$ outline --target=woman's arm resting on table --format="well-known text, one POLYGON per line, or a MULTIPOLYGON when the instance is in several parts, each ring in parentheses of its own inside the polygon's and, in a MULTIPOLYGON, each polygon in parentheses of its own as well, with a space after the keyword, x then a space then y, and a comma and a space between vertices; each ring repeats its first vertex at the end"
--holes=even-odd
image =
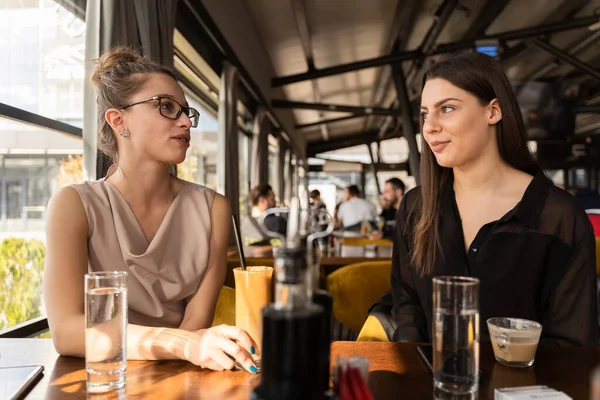
MULTIPOLYGON (((56 193, 49 203, 46 228, 47 244, 44 274, 44 295, 49 325, 54 345, 59 354, 80 357, 85 357, 84 278, 88 267, 88 220, 79 194, 72 188, 65 188, 56 193)), ((252 363, 247 356, 231 339, 236 340, 247 349, 254 345, 248 335, 234 327, 220 327, 192 332, 180 329, 156 328, 129 324, 127 328, 127 353, 129 359, 185 359, 208 368, 217 369, 228 368, 230 359, 217 350, 224 348, 229 350, 236 359, 249 369, 252 363)), ((97 332, 102 338, 102 328, 97 332)))

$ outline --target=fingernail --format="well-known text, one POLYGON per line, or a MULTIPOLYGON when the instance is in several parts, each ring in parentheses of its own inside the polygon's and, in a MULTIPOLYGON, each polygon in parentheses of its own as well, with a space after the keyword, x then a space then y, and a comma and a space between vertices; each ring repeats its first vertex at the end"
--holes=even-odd
POLYGON ((249 369, 252 374, 256 374, 257 372, 257 370, 255 366, 251 366, 250 369, 249 369))
POLYGON ((254 347, 251 347, 250 350, 250 354, 254 355, 255 354, 255 350, 254 347))

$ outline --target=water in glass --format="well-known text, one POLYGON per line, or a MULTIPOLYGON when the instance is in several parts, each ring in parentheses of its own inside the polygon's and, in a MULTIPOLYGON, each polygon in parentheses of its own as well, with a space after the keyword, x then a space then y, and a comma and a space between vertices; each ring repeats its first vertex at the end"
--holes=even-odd
POLYGON ((479 280, 472 278, 464 277, 442 277, 433 279, 434 295, 432 337, 434 356, 434 399, 466 399, 475 398, 478 388, 479 354, 479 321, 478 298, 479 280))
POLYGON ((442 391, 457 394, 477 391, 478 383, 479 342, 472 339, 476 336, 475 328, 479 323, 479 316, 477 310, 468 310, 458 314, 445 312, 438 308, 434 313, 433 329, 436 336, 434 351, 435 387, 442 391))
POLYGON ((124 387, 126 378, 126 361, 127 289, 120 287, 100 287, 86 290, 86 359, 87 387, 89 392, 104 392, 124 387))

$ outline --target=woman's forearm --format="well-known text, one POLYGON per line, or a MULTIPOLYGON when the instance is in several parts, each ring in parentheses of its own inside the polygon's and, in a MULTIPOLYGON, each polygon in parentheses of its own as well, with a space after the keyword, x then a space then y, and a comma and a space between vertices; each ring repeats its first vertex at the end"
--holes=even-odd
MULTIPOLYGON (((126 342, 128 359, 139 360, 186 359, 185 354, 186 345, 197 333, 176 329, 157 327, 150 327, 128 324, 126 342)), ((68 356, 85 357, 86 340, 85 317, 81 315, 77 315, 61 322, 59 327, 52 329, 52 335, 55 347, 59 354, 68 356)), ((113 342, 119 336, 116 332, 118 325, 111 323, 103 323, 89 329, 87 335, 94 335, 92 347, 95 355, 101 359, 109 355, 115 348, 113 342)))
POLYGON ((180 329, 148 327, 137 325, 129 324, 127 338, 127 353, 128 359, 135 360, 156 360, 179 359, 186 359, 185 352, 187 344, 190 342, 196 333, 180 329))

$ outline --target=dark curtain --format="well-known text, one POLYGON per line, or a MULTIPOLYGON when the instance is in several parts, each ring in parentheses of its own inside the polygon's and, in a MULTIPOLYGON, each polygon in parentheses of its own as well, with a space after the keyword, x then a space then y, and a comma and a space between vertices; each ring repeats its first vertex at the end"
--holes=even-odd
POLYGON ((218 186, 217 191, 227 197, 231 205, 232 213, 237 216, 239 221, 239 171, 238 140, 239 130, 237 118, 238 87, 239 79, 239 75, 237 69, 226 61, 223 66, 219 96, 218 123, 219 127, 217 170, 218 186))
POLYGON ((97 59, 104 51, 115 45, 124 45, 139 49, 146 56, 164 65, 173 67, 173 36, 176 12, 178 0, 86 0, 59 0, 63 3, 79 9, 85 9, 86 15, 86 88, 84 92, 84 160, 87 179, 96 179, 104 177, 112 161, 97 150, 97 113, 94 89, 89 82, 93 68, 93 60, 97 59))
POLYGON ((268 174, 268 159, 269 155, 268 142, 268 136, 270 132, 271 124, 266 112, 263 108, 259 108, 256 113, 255 116, 253 128, 253 153, 256 158, 253 163, 251 174, 251 187, 254 187, 260 184, 267 184, 269 179, 268 174))

